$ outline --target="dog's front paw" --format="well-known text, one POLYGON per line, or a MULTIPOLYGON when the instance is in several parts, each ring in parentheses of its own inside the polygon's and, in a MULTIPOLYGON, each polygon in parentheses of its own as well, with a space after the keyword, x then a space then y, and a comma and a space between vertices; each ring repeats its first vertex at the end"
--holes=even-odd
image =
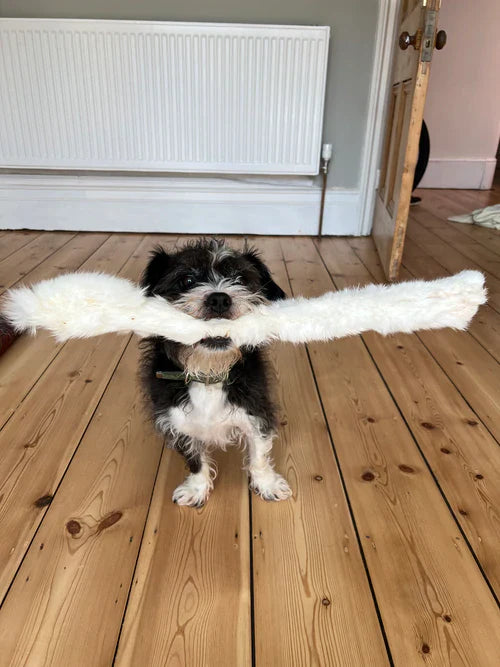
POLYGON ((250 488, 263 499, 267 501, 273 501, 286 500, 292 495, 292 491, 287 481, 272 469, 251 473, 251 477, 250 488))
POLYGON ((206 479, 199 476, 199 474, 191 474, 174 490, 172 498, 173 502, 179 505, 194 507, 202 507, 207 500, 210 492, 210 484, 206 479))

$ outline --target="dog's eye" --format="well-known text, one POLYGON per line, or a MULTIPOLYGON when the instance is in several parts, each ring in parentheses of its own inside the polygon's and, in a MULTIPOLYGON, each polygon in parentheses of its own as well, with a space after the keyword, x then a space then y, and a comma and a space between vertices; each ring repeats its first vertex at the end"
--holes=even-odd
POLYGON ((192 287, 195 283, 195 279, 191 276, 187 275, 189 276, 184 276, 180 278, 178 282, 183 289, 186 289, 192 287))

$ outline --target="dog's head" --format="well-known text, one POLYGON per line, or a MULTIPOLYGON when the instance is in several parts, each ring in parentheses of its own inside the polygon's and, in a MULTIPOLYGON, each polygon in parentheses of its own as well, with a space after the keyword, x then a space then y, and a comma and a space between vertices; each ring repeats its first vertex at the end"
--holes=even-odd
MULTIPOLYGON (((234 250, 217 239, 197 241, 171 253, 158 246, 154 251, 142 277, 141 285, 146 288, 148 295, 159 295, 184 312, 201 319, 223 318, 234 319, 251 312, 260 304, 285 298, 285 294, 273 280, 269 271, 255 249, 234 250)), ((178 359, 192 375, 224 374, 242 355, 228 338, 207 338, 192 346, 180 346, 178 359)))

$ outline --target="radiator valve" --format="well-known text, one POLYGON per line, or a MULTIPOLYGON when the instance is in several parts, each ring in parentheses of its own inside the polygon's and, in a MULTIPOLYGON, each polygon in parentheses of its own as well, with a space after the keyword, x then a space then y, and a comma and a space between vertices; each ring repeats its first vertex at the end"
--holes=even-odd
POLYGON ((322 159, 322 170, 324 174, 328 173, 329 163, 332 157, 332 144, 326 143, 322 145, 322 151, 321 155, 322 159))

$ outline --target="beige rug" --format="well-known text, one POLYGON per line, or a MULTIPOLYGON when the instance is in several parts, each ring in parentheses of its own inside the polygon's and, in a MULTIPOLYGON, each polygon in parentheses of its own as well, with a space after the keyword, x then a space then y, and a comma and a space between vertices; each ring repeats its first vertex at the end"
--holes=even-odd
POLYGON ((474 224, 496 230, 500 232, 500 204, 490 206, 482 209, 478 209, 469 214, 448 217, 449 221, 467 224, 474 224))

